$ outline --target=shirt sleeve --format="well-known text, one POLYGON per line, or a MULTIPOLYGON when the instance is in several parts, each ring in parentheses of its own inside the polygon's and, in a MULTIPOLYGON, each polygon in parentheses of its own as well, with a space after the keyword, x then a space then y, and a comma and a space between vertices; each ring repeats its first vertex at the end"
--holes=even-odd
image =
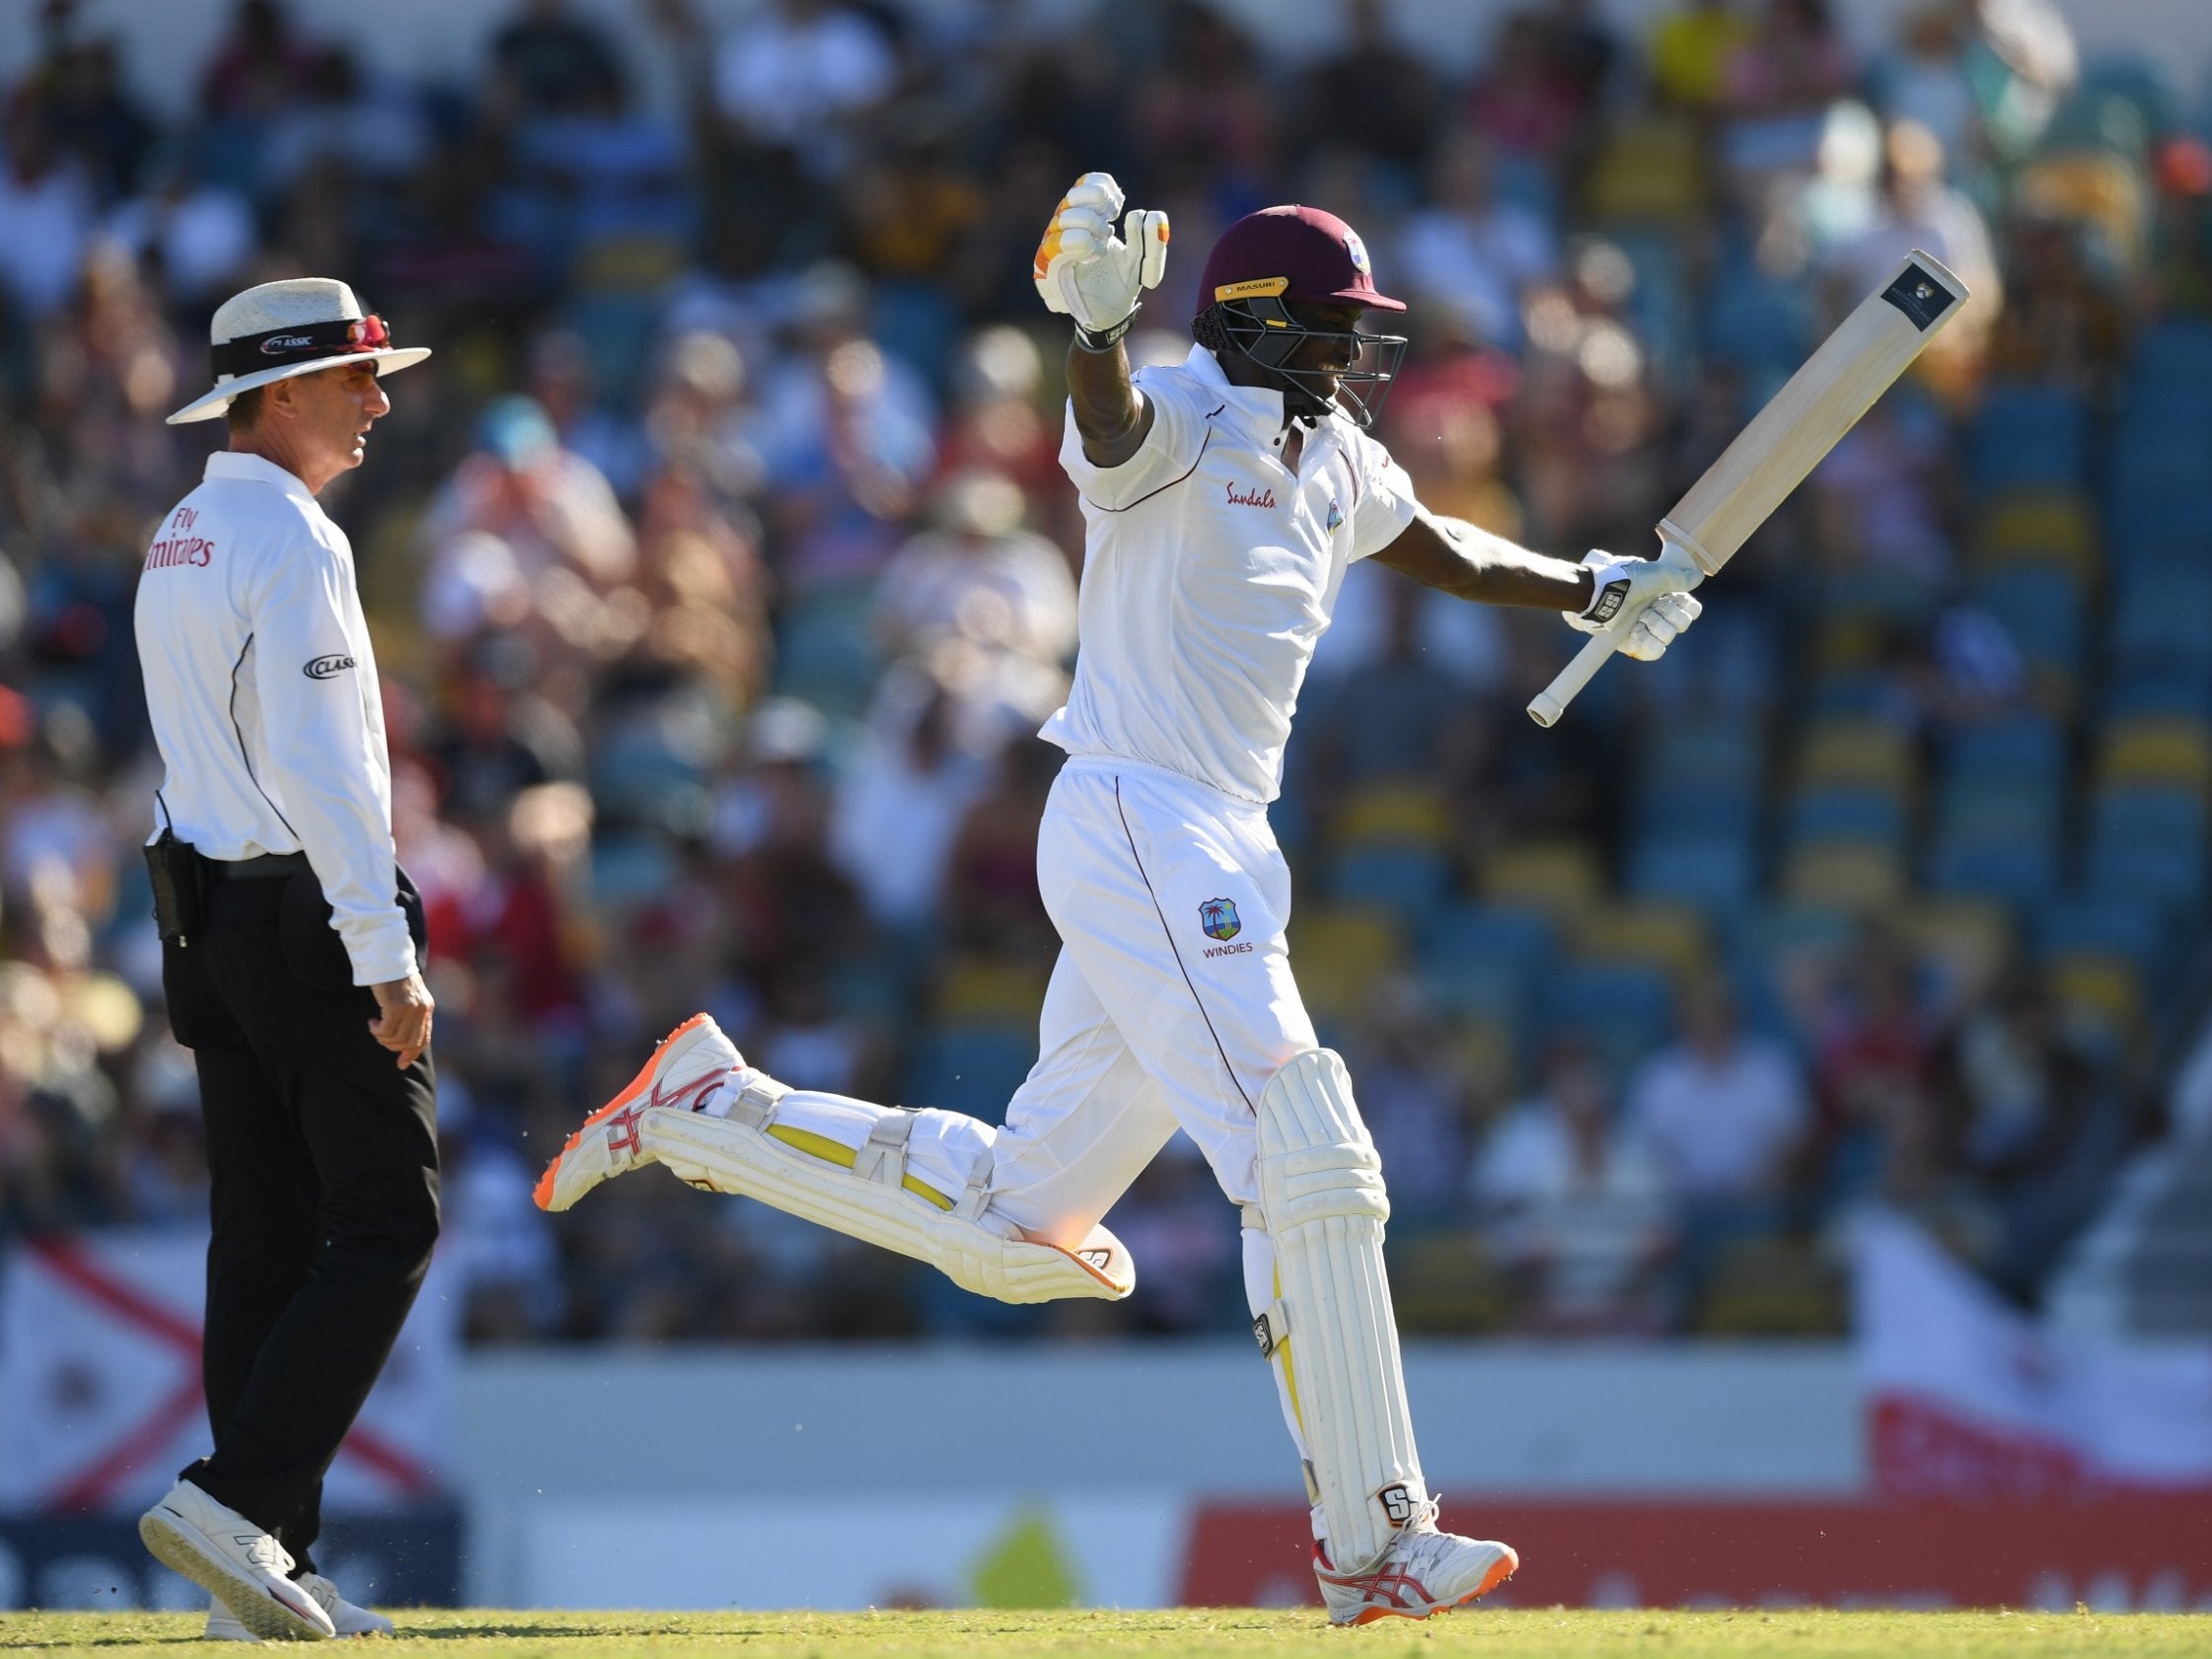
POLYGON ((1351 459, 1357 471, 1358 499, 1351 514, 1353 537, 1351 558, 1355 561, 1366 558, 1390 545, 1412 521, 1417 503, 1414 482, 1383 446, 1363 434, 1351 459))
POLYGON ((365 705, 365 685, 348 621, 353 610, 351 567, 336 548, 304 536, 283 548, 255 605, 253 617, 263 733, 271 763, 264 786, 299 838, 333 912, 332 924, 346 948, 357 986, 403 978, 416 967, 412 941, 397 898, 397 863, 387 805, 388 758, 365 705))
POLYGON ((1161 377, 1140 376, 1137 389, 1154 412, 1152 425, 1137 454, 1117 467, 1099 468, 1085 457, 1071 402, 1068 403, 1060 461, 1087 504, 1118 511, 1187 475, 1195 467, 1207 433, 1206 409, 1188 390, 1161 377))

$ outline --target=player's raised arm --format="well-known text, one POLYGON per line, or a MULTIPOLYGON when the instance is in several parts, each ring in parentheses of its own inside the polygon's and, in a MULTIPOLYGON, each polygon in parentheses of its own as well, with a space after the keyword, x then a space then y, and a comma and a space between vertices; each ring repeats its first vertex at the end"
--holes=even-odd
POLYGON ((1436 515, 1417 507, 1404 532, 1374 555, 1375 561, 1428 586, 1479 603, 1562 611, 1572 626, 1596 635, 1623 629, 1617 648, 1634 659, 1656 660, 1702 610, 1690 592, 1703 577, 1690 557, 1669 544, 1654 559, 1626 557, 1592 549, 1580 564, 1533 552, 1462 520, 1436 515))
POLYGON ((1153 414, 1133 383, 1123 340, 1139 308, 1141 290, 1156 287, 1164 272, 1169 224, 1164 211, 1133 209, 1123 218, 1124 193, 1110 175, 1093 172, 1081 177, 1060 203, 1034 257, 1033 278, 1048 309, 1070 317, 1075 327, 1068 358, 1068 379, 1075 423, 1088 460, 1101 468, 1121 465, 1136 454, 1149 430, 1153 414))

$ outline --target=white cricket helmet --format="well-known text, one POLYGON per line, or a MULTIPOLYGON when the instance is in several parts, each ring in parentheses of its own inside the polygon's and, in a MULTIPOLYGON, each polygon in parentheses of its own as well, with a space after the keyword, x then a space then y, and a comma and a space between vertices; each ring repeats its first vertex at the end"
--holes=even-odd
POLYGON ((379 377, 419 363, 432 353, 425 347, 396 348, 382 318, 364 312, 349 285, 330 278, 295 278, 257 285, 229 299, 215 312, 209 328, 214 388, 167 418, 172 425, 219 417, 237 395, 273 382, 326 369, 362 356, 373 360, 379 377))

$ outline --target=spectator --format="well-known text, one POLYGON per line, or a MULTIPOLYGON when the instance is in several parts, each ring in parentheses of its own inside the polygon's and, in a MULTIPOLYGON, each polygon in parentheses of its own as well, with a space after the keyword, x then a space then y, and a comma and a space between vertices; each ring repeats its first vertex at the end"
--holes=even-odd
POLYGON ((490 56, 499 96, 522 117, 572 115, 605 107, 620 91, 620 71, 613 43, 597 26, 574 15, 570 0, 525 0, 516 14, 493 37, 490 56))
POLYGON ((4 132, 5 162, 0 167, 0 290, 35 321, 59 311, 74 289, 95 221, 96 199, 79 167, 58 149, 46 108, 36 98, 19 93, 7 103, 4 132))
POLYGON ((1983 339, 2005 301, 1985 222, 1970 200, 1944 181, 1945 155, 1930 130, 1912 121, 1895 121, 1885 132, 1883 181, 1874 221, 1863 233, 1830 251, 1821 272, 1829 287, 1831 309, 1838 318, 1883 282, 1904 256, 1918 247, 1933 254, 1961 278, 1972 295, 1965 313, 1929 349, 1979 360, 1979 349, 1959 342, 1983 339))
POLYGON ((1489 153, 1474 133, 1459 131, 1442 140, 1430 173, 1430 205, 1409 216, 1399 235, 1398 256, 1404 282, 1426 305, 1447 307, 1473 340, 1511 351, 1520 345, 1522 292, 1554 277, 1558 264, 1557 241, 1542 217, 1523 205, 1498 200, 1493 189, 1489 153))
POLYGON ((1654 88, 1665 102, 1702 113, 1720 109, 1728 93, 1728 69, 1739 50, 1748 44, 1756 28, 1734 0, 1690 0, 1689 4, 1662 17, 1654 30, 1650 57, 1654 88))
POLYGON ((161 273, 161 288, 168 300, 186 307, 218 291, 229 293, 259 246, 250 202, 242 193, 203 180, 188 145, 167 140, 150 154, 142 171, 143 190, 121 203, 108 223, 107 234, 161 273))
POLYGON ((1393 36, 1388 0, 1346 0, 1344 7, 1346 42, 1306 73, 1304 115, 1295 129, 1302 140, 1336 142, 1395 168, 1401 176, 1400 189, 1410 189, 1418 178, 1433 141, 1440 92, 1430 67, 1393 36))
POLYGON ((1924 4, 1899 16, 1893 49, 1874 65, 1870 74, 1881 112, 1891 120, 1912 121, 1929 132, 1955 167, 1972 171, 1981 154, 1979 115, 1964 50, 1970 24, 1961 7, 1952 4, 1924 4))
POLYGON ((1202 0, 1171 0, 1166 27, 1178 49, 1140 88, 1133 131, 1144 148, 1143 158, 1167 194, 1176 187, 1224 188, 1240 197, 1255 190, 1266 173, 1273 136, 1273 102, 1258 72, 1259 51, 1249 36, 1232 20, 1202 0))
POLYGON ((789 149, 817 179, 840 174, 851 152, 851 133, 859 118, 890 95, 898 65, 892 43, 873 18, 836 0, 774 0, 733 29, 714 52, 712 90, 723 117, 756 142, 789 149))
POLYGON ((954 843, 969 813, 992 782, 995 746, 979 751, 959 743, 957 695, 923 662, 909 662, 886 678, 870 716, 869 736, 841 789, 831 827, 831 855, 861 895, 872 916, 889 929, 916 930, 936 919, 954 843))
POLYGON ((1541 188, 1553 183, 1572 144, 1585 91, 1555 60, 1544 22, 1533 12, 1517 9, 1505 13, 1485 63, 1469 87, 1466 106, 1470 124, 1496 152, 1521 166, 1521 177, 1541 188))
POLYGON ((1706 980, 1685 996, 1678 1040, 1644 1063, 1629 1080, 1625 1125, 1666 1173, 1670 1183, 1692 1203, 1771 1205, 1786 1192, 1792 1163, 1810 1125, 1810 1108, 1800 1068, 1778 1043, 1740 1031, 1731 995, 1718 981, 1706 980))
POLYGON ((1468 1186, 1495 1256, 1520 1285, 1524 1328, 1545 1334, 1653 1334, 1664 1329, 1672 1313, 1669 1285, 1662 1274, 1675 1241, 1672 1190, 1661 1165, 1639 1139, 1622 1133, 1611 1120, 1606 1077, 1591 1055, 1573 1044, 1560 1044, 1547 1059, 1542 1090, 1511 1108, 1493 1126, 1468 1176, 1468 1186))
POLYGON ((999 474, 973 471, 950 476, 936 491, 931 514, 935 526, 903 545, 885 568, 875 593, 876 629, 887 657, 900 657, 944 640, 965 640, 1057 670, 1074 650, 1076 590, 1064 558, 1052 544, 1022 528, 1025 504, 1019 485, 999 474))
POLYGON ((934 460, 934 405, 924 383, 905 361, 880 349, 862 328, 869 293, 857 275, 843 264, 823 264, 807 272, 796 300, 792 349, 763 374, 755 441, 763 460, 767 482, 781 502, 771 532, 783 540, 780 574, 794 591, 874 576, 895 547, 895 523, 909 510, 934 460))
POLYGON ((486 623, 532 618, 533 631, 548 630, 566 645, 613 657, 636 637, 629 620, 593 603, 627 579, 635 569, 635 538, 605 477, 587 460, 563 449, 551 422, 537 403, 516 395, 495 401, 479 420, 479 449, 465 460, 431 501, 420 535, 425 553, 424 620, 439 636, 462 639, 486 623))
POLYGON ((1402 1232, 1433 1228, 1458 1219, 1462 1206, 1462 1174, 1467 1162, 1467 1106, 1471 1090, 1447 1025, 1439 1018, 1417 982, 1394 978, 1377 986, 1364 1009, 1354 1045, 1367 1105, 1363 1109, 1389 1184, 1394 1222, 1402 1232))
POLYGON ((535 337, 527 351, 526 390, 552 421, 562 448, 585 459, 601 471, 624 504, 633 506, 652 455, 634 419, 617 412, 602 398, 588 341, 573 329, 553 328, 535 337))
POLYGON ((140 181, 142 164, 155 142, 154 125, 121 88, 114 40, 104 37, 83 40, 60 51, 49 64, 41 96, 56 146, 77 160, 104 205, 127 197, 140 181))
POLYGON ((1967 74, 1980 102, 1983 132, 1999 160, 2017 159, 2031 148, 2079 78, 2079 55, 2070 26, 2052 0, 1963 0, 1962 10, 1970 23, 1967 74))
POLYGON ((2083 250, 2084 232, 2056 218, 2025 215, 2014 224, 2004 307, 1989 329, 1988 372, 1993 379, 2070 390, 2094 403, 2108 397, 2117 384, 2129 336, 2122 303, 2109 278, 2094 270, 2083 250))
POLYGON ((1817 153, 1821 114, 1851 84, 1853 68, 1847 47, 1833 26, 1824 0, 1768 0, 1754 34, 1731 56, 1725 71, 1723 106, 1729 117, 1724 140, 1725 159, 1747 202, 1753 201, 1773 177, 1809 171, 1817 153))

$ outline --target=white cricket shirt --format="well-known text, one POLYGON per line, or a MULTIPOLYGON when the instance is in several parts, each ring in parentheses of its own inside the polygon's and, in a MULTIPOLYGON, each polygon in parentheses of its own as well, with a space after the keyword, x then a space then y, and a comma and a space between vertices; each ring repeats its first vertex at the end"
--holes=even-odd
POLYGON ((374 654, 358 598, 350 544, 299 478, 260 457, 221 451, 208 459, 203 481, 163 521, 147 556, 135 600, 135 630, 151 721, 167 772, 154 818, 210 859, 231 861, 303 850, 322 885, 360 985, 402 978, 416 966, 412 943, 398 903, 389 759, 374 654))
POLYGON ((1141 370, 1135 380, 1155 415, 1142 450, 1119 468, 1100 468, 1087 461, 1069 408, 1060 461, 1080 492, 1087 543, 1079 595, 1079 651, 1069 699, 1040 732, 1071 755, 1134 758, 1192 777, 1236 798, 1265 804, 1276 797, 1298 692, 1350 563, 1388 546, 1412 519, 1413 483, 1380 444, 1339 413, 1307 433, 1295 474, 1283 464, 1284 408, 1280 392, 1231 386, 1211 351, 1195 346, 1183 364, 1141 370))

